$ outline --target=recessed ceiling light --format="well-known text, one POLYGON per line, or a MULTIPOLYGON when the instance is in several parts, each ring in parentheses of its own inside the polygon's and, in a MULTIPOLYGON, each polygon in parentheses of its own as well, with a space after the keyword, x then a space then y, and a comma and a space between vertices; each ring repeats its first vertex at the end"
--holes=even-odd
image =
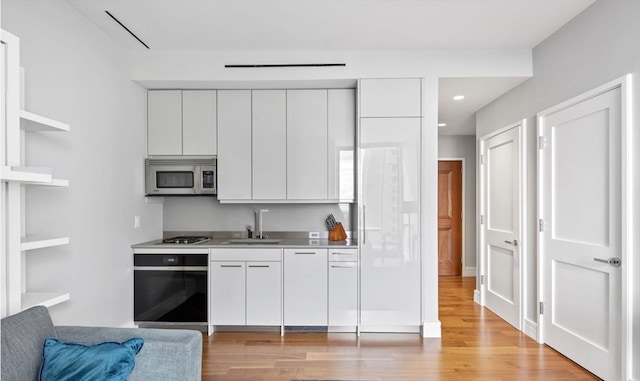
POLYGON ((444 127, 448 125, 445 123, 438 123, 437 126, 440 127, 444 127))
POLYGON ((453 100, 461 100, 465 98, 465 96, 463 95, 457 95, 453 97, 453 100))

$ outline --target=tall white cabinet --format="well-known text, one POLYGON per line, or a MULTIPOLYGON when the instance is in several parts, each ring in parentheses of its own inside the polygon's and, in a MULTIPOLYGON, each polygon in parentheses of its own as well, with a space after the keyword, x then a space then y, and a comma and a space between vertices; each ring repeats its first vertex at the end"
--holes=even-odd
POLYGON ((4 317, 35 305, 51 306, 69 300, 70 294, 65 292, 29 292, 26 285, 27 263, 26 257, 31 250, 40 249, 69 244, 69 237, 31 237, 26 235, 24 218, 25 204, 24 187, 35 186, 45 186, 66 187, 70 184, 67 180, 54 178, 50 169, 30 167, 24 161, 24 143, 32 133, 64 133, 70 130, 69 125, 25 111, 21 104, 21 96, 19 52, 19 38, 3 30, 1 36, 2 106, 2 130, 0 134, 1 151, 0 160, 1 198, 0 206, 2 218, 1 232, 2 236, 1 255, 0 261, 2 301, 0 315, 4 317))
POLYGON ((418 330, 421 324, 421 276, 420 225, 421 131, 422 120, 420 116, 421 79, 369 79, 360 81, 359 166, 359 188, 360 288, 360 331, 393 331, 418 330))

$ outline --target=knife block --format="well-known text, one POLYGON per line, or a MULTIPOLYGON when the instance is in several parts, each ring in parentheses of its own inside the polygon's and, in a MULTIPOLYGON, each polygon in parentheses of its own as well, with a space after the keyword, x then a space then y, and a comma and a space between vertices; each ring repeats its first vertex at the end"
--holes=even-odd
POLYGON ((332 241, 340 241, 345 240, 347 239, 347 235, 341 223, 337 223, 337 225, 330 231, 329 232, 329 240, 332 241))

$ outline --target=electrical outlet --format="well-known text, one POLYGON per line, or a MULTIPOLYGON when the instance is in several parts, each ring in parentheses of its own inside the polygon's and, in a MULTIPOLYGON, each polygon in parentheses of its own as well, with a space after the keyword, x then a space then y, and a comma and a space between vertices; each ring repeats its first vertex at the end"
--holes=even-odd
POLYGON ((134 216, 134 228, 140 228, 141 224, 141 221, 140 216, 134 216))
POLYGON ((320 237, 320 233, 318 232, 309 232, 309 238, 312 239, 319 239, 320 237))
POLYGON ((232 237, 232 238, 236 239, 238 238, 242 238, 242 233, 240 232, 235 231, 231 233, 232 237))

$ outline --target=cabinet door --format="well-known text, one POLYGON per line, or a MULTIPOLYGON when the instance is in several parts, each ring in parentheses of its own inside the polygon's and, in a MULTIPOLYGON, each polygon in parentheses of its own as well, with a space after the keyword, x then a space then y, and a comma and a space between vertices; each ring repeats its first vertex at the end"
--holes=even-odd
POLYGON ((252 174, 253 184, 253 199, 262 200, 286 200, 287 159, 286 144, 287 137, 286 90, 252 90, 252 113, 253 131, 252 135, 253 169, 252 174))
POLYGON ((361 277, 361 325, 419 325, 421 308, 420 289, 421 260, 420 251, 420 153, 421 122, 419 118, 362 118, 360 128, 360 153, 361 199, 362 217, 360 222, 361 244, 360 255, 361 277))
POLYGON ((400 79, 363 79, 359 81, 360 101, 360 117, 421 117, 421 103, 422 99, 421 92, 421 80, 418 78, 404 78, 400 79))
POLYGON ((291 200, 327 200, 327 141, 328 137, 327 120, 327 90, 287 90, 287 198, 291 200))
POLYGON ((216 90, 183 90, 182 95, 182 155, 216 155, 217 149, 216 94, 216 90))
POLYGON ((218 176, 218 200, 246 200, 251 199, 251 167, 252 163, 251 140, 251 90, 218 90, 218 158, 217 162, 218 176))
POLYGON ((282 321, 281 262, 247 262, 246 301, 246 325, 281 325, 282 321))
POLYGON ((328 93, 328 199, 344 202, 353 202, 355 195, 355 153, 354 155, 356 117, 355 112, 355 89, 330 89, 328 93))
POLYGON ((357 262, 329 262, 328 313, 328 322, 329 326, 356 326, 358 317, 357 310, 357 281, 358 273, 357 262))
POLYGON ((284 249, 284 326, 327 326, 327 249, 284 249))
POLYGON ((182 155, 182 95, 180 90, 149 90, 147 93, 148 109, 147 124, 147 151, 148 155, 182 155))
POLYGON ((212 261, 210 268, 210 317, 212 325, 245 325, 246 321, 245 306, 245 262, 224 262, 212 261))

